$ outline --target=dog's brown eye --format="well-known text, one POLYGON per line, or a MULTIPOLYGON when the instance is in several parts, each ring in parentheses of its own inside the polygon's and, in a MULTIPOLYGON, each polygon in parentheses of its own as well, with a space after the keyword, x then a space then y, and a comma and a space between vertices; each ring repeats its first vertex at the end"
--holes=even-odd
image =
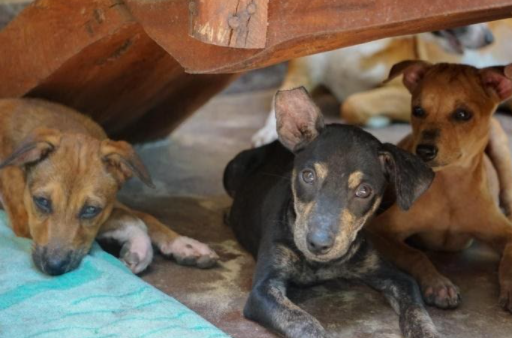
POLYGON ((412 114, 416 117, 422 117, 426 114, 424 109, 418 106, 414 107, 413 106, 412 114))
POLYGON ((33 196, 33 199, 34 203, 39 210, 44 213, 51 213, 52 211, 52 204, 50 200, 44 197, 37 196, 33 196))
POLYGON ((456 111, 455 111, 453 115, 454 119, 458 120, 459 121, 466 121, 470 120, 472 116, 469 112, 465 110, 460 109, 456 111))
POLYGON ((365 184, 361 184, 357 189, 355 193, 356 197, 361 198, 367 198, 371 195, 372 191, 372 190, 369 185, 365 184))
POLYGON ((314 171, 307 169, 305 170, 303 170, 301 174, 302 178, 302 179, 305 183, 310 184, 314 183, 316 176, 314 172, 314 171))

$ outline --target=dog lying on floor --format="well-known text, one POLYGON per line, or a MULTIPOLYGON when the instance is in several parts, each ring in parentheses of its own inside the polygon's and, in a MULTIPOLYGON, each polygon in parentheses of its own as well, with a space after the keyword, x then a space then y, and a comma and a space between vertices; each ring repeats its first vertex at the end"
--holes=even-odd
POLYGON ((285 295, 290 284, 305 286, 332 279, 343 278, 362 282, 384 294, 399 315, 400 327, 405 337, 440 337, 423 305, 417 284, 412 278, 382 260, 360 231, 378 210, 387 185, 393 185, 399 205, 406 210, 428 188, 434 176, 433 172, 418 158, 389 144, 382 144, 372 136, 357 127, 333 124, 324 126, 322 115, 303 87, 277 93, 275 99, 278 135, 282 145, 277 142, 240 153, 228 165, 224 174, 224 187, 234 201, 227 221, 244 247, 258 259, 252 289, 244 310, 245 316, 287 337, 304 338, 329 337, 325 330, 317 320, 294 304, 285 295))
MULTIPOLYGON (((389 119, 408 121, 410 94, 398 80, 383 86, 382 84, 394 64, 407 59, 419 59, 435 62, 460 62, 465 59, 470 63, 483 62, 500 63, 499 58, 507 58, 508 62, 512 61, 508 36, 498 29, 507 24, 500 21, 492 26, 497 32, 499 41, 486 48, 493 40, 493 34, 485 23, 431 33, 389 38, 296 59, 289 62, 287 73, 279 90, 294 88, 303 85, 310 92, 319 86, 325 86, 342 103, 341 114, 345 121, 352 124, 379 126, 389 123, 389 119), (382 116, 387 117, 383 121, 382 116)), ((264 126, 252 138, 253 145, 257 146, 265 144, 277 139, 275 119, 275 113, 271 111, 264 126)))
POLYGON ((37 99, 1 99, 0 105, 0 191, 2 206, 6 210, 15 235, 34 239, 34 246, 32 256, 35 264, 41 271, 51 275, 59 275, 75 269, 88 252, 95 238, 107 238, 116 240, 122 245, 121 260, 135 273, 139 273, 149 265, 153 256, 152 241, 162 254, 174 257, 178 263, 206 267, 213 266, 219 257, 208 246, 190 238, 181 236, 148 214, 127 208, 117 201, 116 194, 126 180, 135 175, 147 185, 152 186, 149 174, 132 147, 126 142, 109 140, 101 127, 85 116, 67 107, 37 99))
POLYGON ((426 302, 441 308, 452 308, 458 306, 460 301, 459 290, 449 279, 441 275, 423 252, 405 243, 407 238, 420 247, 442 251, 460 251, 467 247, 474 238, 490 245, 502 255, 499 271, 500 303, 506 309, 512 312, 512 167, 507 137, 492 115, 499 103, 512 97, 512 66, 479 69, 469 66, 454 64, 431 64, 420 61, 405 61, 394 66, 390 74, 390 79, 403 74, 403 82, 412 95, 412 132, 398 145, 403 149, 419 155, 437 174, 429 190, 421 196, 408 212, 404 212, 393 206, 371 222, 370 229, 381 238, 375 243, 389 259, 418 280, 426 302))

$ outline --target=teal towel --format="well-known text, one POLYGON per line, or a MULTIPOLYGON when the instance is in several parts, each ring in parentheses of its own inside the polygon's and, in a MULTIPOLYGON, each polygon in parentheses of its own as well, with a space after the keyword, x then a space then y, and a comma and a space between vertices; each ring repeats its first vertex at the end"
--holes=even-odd
POLYGON ((31 260, 31 240, 15 237, 9 226, 5 213, 0 210, 0 338, 112 338, 116 337, 129 338, 197 338, 227 338, 228 336, 176 300, 161 292, 134 275, 114 257, 105 252, 95 243, 90 255, 86 256, 78 269, 58 277, 46 276, 37 270, 31 260))

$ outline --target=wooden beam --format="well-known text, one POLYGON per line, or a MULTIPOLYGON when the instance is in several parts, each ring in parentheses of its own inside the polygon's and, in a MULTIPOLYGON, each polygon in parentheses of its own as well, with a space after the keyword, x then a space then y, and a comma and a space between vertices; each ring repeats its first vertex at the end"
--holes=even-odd
POLYGON ((115 0, 44 0, 30 5, 0 33, 0 97, 15 97, 26 96, 43 98, 62 103, 89 115, 103 126, 111 137, 135 141, 145 141, 165 136, 183 120, 234 79, 234 75, 193 75, 185 73, 180 64, 145 33, 141 25, 135 20, 122 2, 115 0))
MULTIPOLYGON (((512 16, 512 0, 441 0, 421 1, 399 0, 314 0, 270 1, 268 7, 268 25, 265 48, 256 50, 244 50, 206 44, 188 35, 189 31, 189 0, 126 0, 127 5, 134 16, 143 26, 148 35, 174 57, 189 73, 221 73, 240 72, 262 67, 298 57, 387 37, 443 29, 487 21, 496 20, 512 16)), ((210 19, 202 20, 215 20, 215 13, 209 12, 210 19)))
POLYGON ((189 2, 189 8, 191 24, 191 28, 190 35, 203 42, 220 46, 239 48, 264 48, 266 41, 268 0, 214 0, 208 1, 194 0, 189 2))

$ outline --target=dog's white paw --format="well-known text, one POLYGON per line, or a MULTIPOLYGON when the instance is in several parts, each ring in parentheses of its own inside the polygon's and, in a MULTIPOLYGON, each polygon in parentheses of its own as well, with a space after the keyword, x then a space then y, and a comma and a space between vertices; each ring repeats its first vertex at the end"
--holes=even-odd
POLYGON ((129 241, 125 242, 122 247, 120 253, 120 259, 133 273, 137 274, 145 270, 149 265, 152 261, 153 257, 153 250, 150 238, 147 234, 141 231, 135 236, 131 237, 129 241))
POLYGON ((268 144, 272 142, 278 138, 276 127, 275 113, 272 111, 269 115, 267 119, 264 127, 259 130, 253 135, 252 140, 252 145, 255 147, 264 146, 262 145, 268 144))
POLYGON ((192 266, 196 266, 200 268, 209 268, 215 265, 219 258, 218 256, 209 246, 189 237, 181 236, 173 241, 165 244, 160 247, 162 254, 174 257, 178 264, 192 266))

